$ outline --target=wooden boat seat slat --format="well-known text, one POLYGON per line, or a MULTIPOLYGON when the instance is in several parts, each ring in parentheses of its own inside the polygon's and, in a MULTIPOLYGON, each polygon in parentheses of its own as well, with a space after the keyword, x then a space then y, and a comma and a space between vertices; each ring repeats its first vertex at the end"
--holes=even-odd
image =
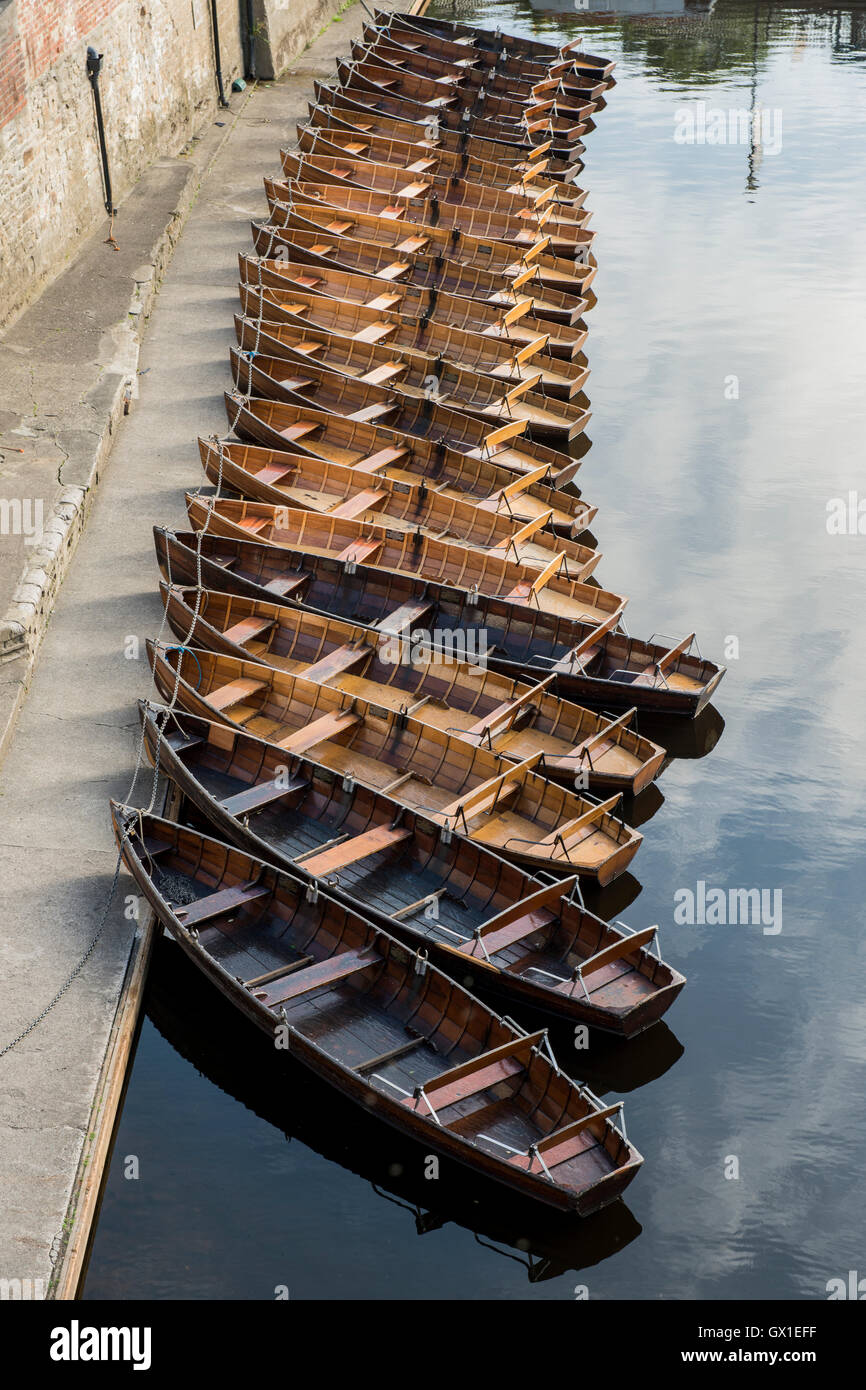
POLYGON ((266 688, 265 682, 247 678, 239 678, 209 692, 207 698, 210 704, 215 708, 222 711, 240 703, 252 695, 266 688))
POLYGON ((268 523, 267 518, 243 517, 238 519, 236 524, 241 528, 252 533, 259 533, 268 523))
POLYGON ((408 367, 406 363, 397 361, 392 361, 381 365, 361 375, 358 379, 366 384, 377 385, 382 384, 398 376, 406 373, 408 367))
POLYGON ((382 962, 383 957, 366 946, 362 951, 353 950, 345 951, 291 974, 290 978, 275 982, 261 991, 255 990, 255 997, 269 1008, 286 1003, 324 986, 328 986, 344 980, 382 962))
POLYGON ((394 249, 400 252, 407 253, 414 253, 422 250, 428 245, 430 238, 427 236, 419 236, 411 236, 404 241, 396 245, 394 249))
MULTIPOLYGON (((547 926, 551 922, 556 920, 556 914, 548 909, 541 909, 522 916, 498 930, 483 936, 484 949, 491 956, 511 945, 528 937, 547 926)), ((474 940, 461 950, 469 954, 483 955, 479 943, 474 940)))
POLYGON ((272 486, 278 484, 298 472, 297 468, 292 466, 269 464, 253 474, 256 480, 272 486))
POLYGON ((372 649, 365 644, 353 645, 347 644, 331 651, 328 655, 304 669, 304 679, 311 680, 324 684, 333 677, 368 659, 372 653, 372 649))
POLYGON ((174 908, 175 914, 184 925, 199 924, 227 914, 246 904, 268 895, 271 890, 265 885, 246 883, 223 889, 196 900, 195 902, 174 908))
POLYGON ((220 802, 222 809, 235 816, 240 816, 264 807, 291 795, 309 785, 305 779, 297 779, 287 784, 281 776, 268 781, 256 784, 230 796, 220 802))
POLYGON ((261 635, 271 629, 275 623, 275 619, 250 617, 233 624, 223 632, 223 636, 228 640, 236 644, 241 645, 261 635))
POLYGON ((393 308, 400 303, 404 296, 400 294, 383 292, 368 300, 364 301, 365 307, 379 311, 386 311, 393 308))
POLYGON ((277 741, 277 745, 286 751, 303 752, 326 740, 333 738, 360 723, 361 719, 359 715, 349 710, 336 710, 321 716, 302 728, 294 732, 285 738, 277 741))
POLYGON ((405 603, 375 624, 376 631, 388 635, 396 635, 411 628, 431 613, 433 606, 432 602, 405 603))
POLYGON ((399 402, 383 402, 370 405, 350 413, 346 418, 359 423, 367 423, 375 421, 392 414, 400 409, 399 402))
POLYGON ((394 334, 397 330, 398 324, 382 321, 376 321, 357 333, 352 335, 354 341, 374 344, 387 337, 394 334))
POLYGON ((291 442, 302 439, 321 430, 323 426, 318 422, 300 421, 293 423, 284 429, 277 431, 281 436, 291 442))
MULTIPOLYGON (((548 1169, 552 1169, 570 1160, 598 1142, 591 1134, 591 1126, 594 1121, 603 1122, 618 1112, 620 1107, 615 1105, 590 1113, 546 1136, 535 1144, 537 1153, 543 1155, 544 1163, 548 1169), (592 1136, 587 1143, 587 1132, 592 1136)), ((533 1173, 543 1173, 543 1166, 536 1154, 513 1155, 508 1161, 515 1166, 520 1166, 533 1173)))
POLYGON ((376 507, 390 495, 387 491, 380 489, 365 489, 328 510, 328 515, 341 518, 353 519, 367 511, 376 507))
POLYGON ((420 1097, 408 1097, 401 1102, 405 1106, 429 1115, 431 1106, 438 1113, 462 1100, 486 1090, 524 1071, 533 1047, 538 1046, 545 1035, 543 1031, 518 1037, 432 1078, 424 1083, 424 1094, 429 1097, 429 1105, 420 1097))
POLYGON ((395 261, 385 268, 381 269, 377 272, 377 278, 381 278, 389 280, 393 280, 406 273, 410 268, 409 263, 401 261, 395 261))
POLYGON ((401 446, 386 447, 357 461, 353 466, 356 471, 372 472, 387 467, 405 457, 410 452, 409 446, 401 446))
POLYGON ((413 832, 409 828, 400 827, 378 826, 357 836, 352 837, 336 846, 304 860, 304 868, 315 875, 330 873, 356 863, 404 841, 412 836, 413 832))
POLYGON ((298 574, 288 577, 277 577, 267 582, 263 587, 276 595, 285 597, 312 578, 312 571, 303 571, 298 574))
POLYGON ((358 562, 362 563, 369 559, 381 549, 384 542, 380 539, 371 539, 353 541, 340 552, 336 558, 343 563, 358 562))
POLYGON ((342 235, 348 232, 354 225, 354 220, 344 220, 336 219, 326 225, 326 230, 337 235, 342 235))

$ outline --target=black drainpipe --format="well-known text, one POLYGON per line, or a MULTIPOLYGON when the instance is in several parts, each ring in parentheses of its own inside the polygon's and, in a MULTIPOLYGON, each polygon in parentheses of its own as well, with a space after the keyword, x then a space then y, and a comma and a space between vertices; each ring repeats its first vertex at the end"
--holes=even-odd
POLYGON ((247 52, 247 69, 246 76, 249 81, 256 82, 255 46, 256 42, 253 0, 246 0, 245 4, 246 20, 247 52))
POLYGON ((217 0, 211 0, 211 8, 216 74, 219 96, 219 105, 223 108, 228 108, 229 104, 225 96, 224 86, 222 73, 217 6, 217 0))
POLYGON ((98 81, 104 55, 97 53, 93 47, 87 47, 86 70, 93 91, 105 193, 104 205, 109 216, 113 216, 116 211, 114 207, 100 92, 98 81))

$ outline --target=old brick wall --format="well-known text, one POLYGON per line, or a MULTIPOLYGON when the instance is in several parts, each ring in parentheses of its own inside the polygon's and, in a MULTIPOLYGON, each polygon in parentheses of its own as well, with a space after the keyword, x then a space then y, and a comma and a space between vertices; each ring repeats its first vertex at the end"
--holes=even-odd
MULTIPOLYGON (((0 327, 5 326, 62 268, 79 244, 106 216, 92 92, 84 66, 88 44, 105 55, 100 80, 114 202, 118 205, 153 158, 177 154, 215 106, 217 97, 210 0, 0 0, 0 327)), ((219 0, 220 43, 225 86, 243 70, 240 0, 219 0)))

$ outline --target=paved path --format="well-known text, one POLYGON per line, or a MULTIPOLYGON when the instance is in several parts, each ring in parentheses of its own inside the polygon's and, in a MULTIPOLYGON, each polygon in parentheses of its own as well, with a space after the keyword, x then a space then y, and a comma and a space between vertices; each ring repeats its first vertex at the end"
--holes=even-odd
MULTIPOLYGON (((331 25, 296 65, 298 74, 252 94, 207 176, 163 282, 141 351, 140 401, 119 429, 111 460, 42 646, 32 684, 0 776, 0 901, 0 1048, 26 1026, 63 984, 97 929, 116 861, 109 821, 108 796, 123 797, 128 789, 139 731, 135 700, 151 692, 143 639, 158 630, 162 615, 152 543, 152 524, 184 524, 182 490, 202 483, 196 436, 226 429, 221 393, 229 383, 228 354, 237 299, 237 251, 249 246, 249 218, 266 214, 261 176, 278 170, 278 147, 293 139, 295 118, 305 114, 311 76, 331 73, 333 55, 345 52, 364 15, 358 6, 339 23, 331 25), (127 656, 131 637, 139 642, 139 659, 127 656)), ((49 1280, 59 1251, 95 1092, 130 952, 134 923, 123 919, 123 896, 133 890, 125 872, 103 938, 84 970, 44 1022, 0 1062, 0 1279, 49 1280)), ((141 788, 149 790, 150 772, 145 768, 141 788)))

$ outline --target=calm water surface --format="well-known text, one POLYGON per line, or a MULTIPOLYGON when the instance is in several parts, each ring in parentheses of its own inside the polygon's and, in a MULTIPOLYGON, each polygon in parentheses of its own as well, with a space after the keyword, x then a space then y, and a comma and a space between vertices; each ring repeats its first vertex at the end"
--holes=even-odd
MULTIPOLYGON (((697 633, 706 654, 735 650, 717 700, 725 731, 708 756, 676 760, 635 816, 647 836, 630 879, 598 903, 638 927, 658 921, 664 954, 690 978, 666 1025, 626 1049, 602 1043, 579 1055, 559 1036, 559 1055, 607 1097, 626 1095, 629 1133, 647 1159, 627 1202, 583 1228, 509 1206, 465 1185, 419 1181, 420 1155, 298 1074, 275 1065, 273 1051, 200 986, 169 942, 160 949, 90 1263, 88 1298, 272 1298, 280 1285, 294 1298, 573 1298, 583 1284, 593 1298, 824 1298, 827 1280, 863 1266, 863 1066, 866 1059, 863 836, 862 639, 866 537, 827 534, 827 504, 863 484, 866 269, 866 9, 717 2, 708 13, 656 0, 649 15, 587 16, 559 3, 459 5, 456 14, 556 42, 583 30, 586 49, 616 58, 618 83, 587 142, 586 177, 600 267, 589 341, 593 446, 580 469, 583 492, 599 505, 600 581, 629 596, 630 632, 697 633), (674 893, 697 884, 782 892, 782 927, 676 924, 674 893), (708 125, 718 111, 766 109, 766 143, 680 143, 673 137, 701 102, 708 125), (140 1179, 124 1178, 126 1156, 138 1156, 140 1179)), ((706 746, 718 735, 721 718, 700 734, 706 746)))

